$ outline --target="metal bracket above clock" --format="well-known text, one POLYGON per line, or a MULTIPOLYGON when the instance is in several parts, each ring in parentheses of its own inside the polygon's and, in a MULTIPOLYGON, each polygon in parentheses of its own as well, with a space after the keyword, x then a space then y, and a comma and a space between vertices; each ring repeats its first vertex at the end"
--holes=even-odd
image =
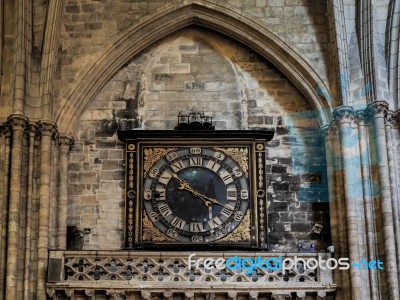
POLYGON ((117 132, 119 139, 125 142, 126 157, 125 208, 125 241, 127 249, 167 249, 173 247, 219 249, 267 249, 267 211, 265 161, 266 142, 272 139, 274 130, 240 131, 171 131, 133 130, 117 132))

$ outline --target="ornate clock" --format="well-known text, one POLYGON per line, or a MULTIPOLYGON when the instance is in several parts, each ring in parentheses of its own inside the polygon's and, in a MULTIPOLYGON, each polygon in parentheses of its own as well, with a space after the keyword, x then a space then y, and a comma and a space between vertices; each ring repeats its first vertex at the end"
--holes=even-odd
POLYGON ((272 138, 273 131, 135 131, 118 131, 118 137, 126 143, 126 248, 156 248, 180 245, 184 247, 207 247, 211 245, 215 247, 266 248, 266 219, 265 142, 272 138))

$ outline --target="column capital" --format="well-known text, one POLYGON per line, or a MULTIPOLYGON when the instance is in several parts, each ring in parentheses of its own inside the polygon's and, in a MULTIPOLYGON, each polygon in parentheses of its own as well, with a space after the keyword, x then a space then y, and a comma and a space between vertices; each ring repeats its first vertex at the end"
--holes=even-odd
POLYGON ((35 137, 38 132, 39 128, 38 124, 34 122, 29 122, 28 127, 29 136, 30 135, 33 137, 35 137))
POLYGON ((329 129, 331 125, 324 125, 320 127, 318 131, 319 135, 321 138, 325 138, 327 135, 329 131, 329 129))
POLYGON ((357 110, 356 112, 355 110, 355 115, 359 121, 364 121, 366 118, 366 111, 364 110, 357 110))
POLYGON ((394 127, 396 125, 396 121, 395 114, 392 110, 387 110, 385 114, 385 124, 389 126, 394 127))
POLYGON ((56 123, 52 121, 48 121, 44 120, 45 121, 39 121, 38 124, 39 131, 42 136, 49 136, 53 138, 56 134, 57 132, 57 128, 56 123))
POLYGON ((329 127, 327 132, 328 136, 338 136, 339 134, 339 122, 333 122, 329 127))
POLYGON ((27 127, 29 122, 28 118, 22 115, 16 114, 14 114, 9 116, 6 122, 7 126, 13 131, 25 131, 27 127))
POLYGON ((342 122, 346 122, 353 123, 351 122, 355 121, 355 115, 353 107, 349 106, 339 106, 341 107, 337 107, 333 112, 333 116, 334 120, 336 120, 342 123, 342 122))
POLYGON ((59 134, 58 139, 60 148, 62 152, 68 153, 71 149, 74 143, 74 141, 73 137, 67 134, 59 134))
POLYGON ((393 117, 396 123, 399 124, 400 124, 400 109, 397 109, 397 110, 393 112, 393 117))
POLYGON ((386 113, 389 109, 389 104, 385 101, 376 101, 369 103, 365 111, 366 115, 370 118, 373 117, 377 118, 379 117, 384 118, 386 114, 386 113))

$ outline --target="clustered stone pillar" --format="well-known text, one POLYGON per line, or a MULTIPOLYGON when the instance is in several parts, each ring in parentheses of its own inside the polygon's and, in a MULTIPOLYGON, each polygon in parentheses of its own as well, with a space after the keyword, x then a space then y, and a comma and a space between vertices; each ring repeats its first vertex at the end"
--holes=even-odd
POLYGON ((10 166, 9 201, 8 214, 7 251, 6 255, 7 259, 6 270, 6 285, 5 292, 8 298, 12 299, 17 298, 18 270, 18 266, 21 258, 18 254, 20 253, 20 218, 21 208, 22 176, 22 170, 24 146, 23 142, 24 138, 24 132, 28 123, 28 119, 20 115, 14 115, 9 118, 8 122, 12 132, 11 162, 10 166))
POLYGON ((391 299, 396 300, 400 299, 399 284, 397 270, 398 266, 396 254, 393 215, 393 209, 390 185, 390 178, 388 164, 389 164, 387 151, 388 147, 386 138, 385 117, 388 110, 388 104, 383 101, 377 101, 368 105, 367 111, 372 119, 372 123, 374 128, 377 154, 377 161, 379 172, 380 198, 380 206, 382 218, 384 243, 385 265, 387 288, 387 294, 391 299))
POLYGON ((341 299, 361 300, 366 299, 399 299, 399 280, 398 276, 399 254, 400 249, 396 248, 399 238, 396 234, 396 230, 400 225, 398 220, 394 220, 399 214, 397 175, 399 164, 395 149, 396 144, 392 136, 396 131, 387 103, 383 101, 376 101, 368 105, 365 111, 354 112, 352 107, 339 107, 333 112, 334 120, 329 127, 322 130, 325 134, 326 156, 328 168, 330 200, 330 211, 332 235, 332 240, 336 247, 335 257, 349 257, 351 262, 367 261, 379 259, 384 262, 384 270, 364 270, 351 267, 349 272, 341 271, 335 271, 335 279, 340 288, 337 296, 341 299), (345 283, 350 281, 350 287, 345 283))
MULTIPOLYGON (((329 197, 330 201, 329 206, 331 234, 332 243, 335 245, 334 256, 337 259, 346 255, 347 251, 347 236, 346 222, 342 222, 344 213, 341 193, 343 184, 342 177, 342 168, 341 151, 339 139, 339 130, 336 122, 330 126, 326 126, 321 129, 321 134, 324 138, 325 142, 325 150, 327 166, 327 170, 329 193, 329 197), (344 239, 346 243, 342 243, 344 239)), ((350 295, 345 292, 349 290, 349 282, 350 280, 348 272, 334 272, 334 279, 336 284, 341 287, 337 292, 337 297, 344 300, 350 299, 350 295)))
MULTIPOLYGON (((357 116, 359 127, 359 138, 361 162, 362 184, 364 195, 363 207, 365 216, 366 246, 366 259, 373 260, 377 259, 375 231, 375 222, 374 209, 371 184, 370 157, 370 153, 368 145, 368 129, 365 120, 365 115, 364 111, 357 111, 357 116)), ((379 282, 377 270, 368 270, 370 285, 370 300, 379 300, 379 282)))
POLYGON ((34 122, 29 125, 29 139, 28 162, 28 169, 27 196, 26 203, 27 201, 26 212, 27 210, 26 227, 25 239, 26 243, 25 245, 24 270, 24 299, 29 299, 30 293, 31 274, 32 270, 31 263, 32 256, 31 249, 31 244, 33 223, 32 216, 29 212, 31 212, 33 207, 33 195, 34 191, 33 182, 33 174, 35 167, 34 157, 35 152, 34 150, 37 131, 37 126, 34 122))
MULTIPOLYGON (((397 260, 400 264, 400 217, 397 212, 399 211, 399 200, 398 193, 399 191, 396 182, 397 173, 396 168, 397 162, 395 154, 393 135, 393 129, 398 129, 396 126, 393 112, 387 110, 385 117, 385 125, 387 145, 387 151, 389 172, 390 186, 392 207, 393 219, 393 223, 395 238, 395 249, 397 249, 397 260)), ((400 281, 400 269, 398 266, 397 270, 398 274, 398 278, 400 281)))
MULTIPOLYGON (((0 170, 2 179, 0 186, 1 191, 0 195, 1 199, 0 206, 1 219, 0 226, 0 232, 1 236, 0 243, 0 288, 5 288, 6 265, 7 261, 6 259, 7 245, 7 232, 8 210, 8 203, 9 191, 8 186, 9 182, 10 170, 11 136, 11 132, 7 123, 2 128, 2 137, 1 150, 4 155, 4 169, 0 170)), ((4 300, 4 289, 3 292, 0 292, 0 300, 4 300)))
MULTIPOLYGON (((363 194, 361 187, 361 176, 360 159, 358 143, 359 138, 358 135, 357 125, 352 108, 348 107, 342 107, 334 111, 334 117, 337 121, 339 125, 339 130, 341 150, 343 176, 344 186, 343 185, 347 226, 349 257, 351 261, 360 261, 360 236, 361 230, 359 221, 360 217, 358 211, 363 194)), ((360 270, 353 268, 350 271, 350 278, 352 287, 351 291, 352 299, 362 299, 363 293, 361 278, 360 270)))
POLYGON ((53 137, 56 127, 52 122, 42 122, 39 124, 39 128, 41 135, 41 145, 40 178, 39 201, 39 230, 38 239, 37 284, 37 295, 38 299, 46 299, 46 289, 45 289, 47 266, 49 242, 49 229, 50 231, 49 223, 50 213, 49 215, 50 207, 50 189, 51 167, 53 137))
POLYGON ((68 135, 60 135, 59 139, 60 143, 60 147, 59 176, 59 186, 58 209, 58 222, 57 226, 58 230, 57 237, 57 248, 60 250, 65 250, 67 246, 67 206, 68 184, 68 156, 72 146, 73 142, 73 138, 68 135))
POLYGON ((66 249, 66 236, 68 155, 73 139, 66 135, 58 135, 56 125, 51 121, 30 122, 24 115, 10 115, 7 121, 1 125, 1 138, 0 142, 1 164, 5 167, 0 172, 0 283, 0 300, 29 299, 46 299, 46 277, 51 231, 58 234, 50 243, 56 245, 58 249, 66 249), (60 143, 59 159, 54 157, 58 152, 54 148, 60 143), (50 214, 50 208, 54 208, 57 219, 50 214))

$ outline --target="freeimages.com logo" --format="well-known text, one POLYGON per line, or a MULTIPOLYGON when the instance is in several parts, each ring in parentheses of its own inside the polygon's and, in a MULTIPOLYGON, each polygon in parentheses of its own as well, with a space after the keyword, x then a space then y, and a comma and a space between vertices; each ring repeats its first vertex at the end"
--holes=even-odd
POLYGON ((188 266, 189 270, 193 268, 198 269, 203 266, 205 270, 212 270, 215 268, 219 270, 228 269, 240 273, 243 269, 246 275, 250 275, 257 269, 265 271, 276 271, 280 270, 284 272, 288 271, 294 268, 305 270, 314 270, 318 268, 325 270, 332 270, 336 269, 345 270, 352 268, 371 270, 383 270, 384 263, 378 259, 379 260, 362 260, 350 263, 349 258, 338 258, 340 259, 331 258, 325 259, 320 255, 316 258, 307 258, 307 259, 295 256, 293 258, 289 257, 283 258, 282 256, 266 258, 259 256, 253 258, 249 257, 243 257, 243 258, 236 256, 225 259, 226 258, 211 258, 211 257, 195 259, 196 253, 191 253, 188 258, 188 266))

